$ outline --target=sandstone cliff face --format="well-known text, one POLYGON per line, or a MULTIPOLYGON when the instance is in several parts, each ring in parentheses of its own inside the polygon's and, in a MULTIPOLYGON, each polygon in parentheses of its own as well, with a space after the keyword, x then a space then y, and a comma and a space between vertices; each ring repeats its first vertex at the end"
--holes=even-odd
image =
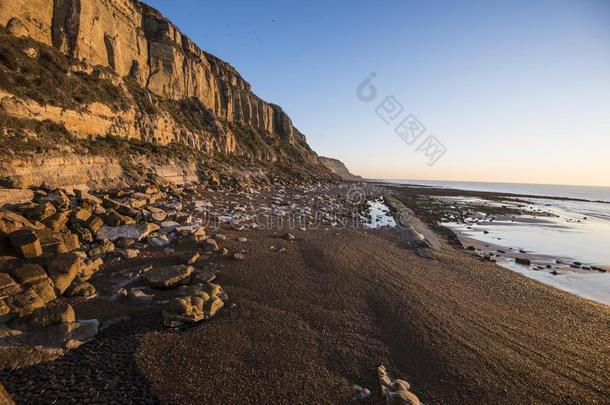
MULTIPOLYGON (((249 84, 230 65, 203 51, 154 9, 134 0, 0 0, 0 25, 15 37, 32 39, 64 54, 69 65, 64 75, 67 80, 82 80, 89 84, 93 80, 110 82, 125 99, 125 105, 117 109, 108 100, 74 103, 58 103, 57 99, 45 100, 35 99, 31 90, 18 92, 16 86, 0 83, 0 111, 14 117, 37 121, 49 120, 63 125, 76 137, 92 137, 108 135, 139 139, 164 145, 175 141, 206 152, 233 154, 264 160, 290 162, 321 166, 318 158, 308 146, 303 136, 280 107, 263 101, 252 92, 249 84)), ((20 42, 19 58, 28 58, 39 64, 53 52, 27 42, 20 42)), ((29 72, 28 82, 44 81, 46 77, 37 77, 28 69, 10 67, 8 61, 3 72, 12 78, 29 72)))
POLYGON ((330 158, 321 156, 320 159, 323 164, 330 170, 334 173, 341 177, 342 179, 347 180, 354 181, 363 180, 362 176, 358 176, 351 173, 344 163, 337 159, 330 158))

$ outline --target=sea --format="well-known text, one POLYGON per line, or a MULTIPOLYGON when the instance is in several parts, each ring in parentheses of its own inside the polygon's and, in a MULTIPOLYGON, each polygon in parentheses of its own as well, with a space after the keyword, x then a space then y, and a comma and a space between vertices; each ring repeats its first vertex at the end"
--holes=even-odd
MULTIPOLYGON (((488 245, 498 246, 515 252, 526 251, 529 255, 540 257, 540 263, 553 263, 553 269, 542 271, 534 265, 530 266, 517 265, 513 260, 498 260, 498 264, 534 279, 591 300, 610 305, 610 187, 551 185, 448 181, 392 180, 384 180, 391 183, 472 191, 494 192, 533 196, 517 198, 521 201, 525 200, 532 214, 515 221, 501 221, 474 223, 444 223, 461 237, 467 237, 488 245), (555 265, 556 259, 567 265, 577 262, 584 270, 562 266, 559 270, 555 265), (549 217, 536 217, 536 212, 543 211, 554 215, 549 217), (608 269, 606 273, 600 271, 588 270, 591 266, 608 269)), ((474 197, 463 197, 462 201, 466 202, 474 197)), ((510 197, 504 204, 511 206, 510 197)))

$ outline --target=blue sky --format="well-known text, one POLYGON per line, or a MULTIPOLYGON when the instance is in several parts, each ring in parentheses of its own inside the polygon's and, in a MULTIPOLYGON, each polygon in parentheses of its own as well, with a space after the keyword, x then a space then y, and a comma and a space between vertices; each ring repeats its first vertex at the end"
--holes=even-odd
POLYGON ((397 1, 331 1, 227 0, 219 1, 185 0, 147 0, 203 48, 234 65, 262 98, 283 107, 317 153, 342 159, 353 171, 367 177, 383 178, 495 181, 564 184, 610 185, 610 1, 397 1), (405 143, 375 112, 376 106, 390 94, 405 108, 393 124, 412 113, 427 130, 412 146, 405 143), (426 154, 415 149, 432 134, 447 150, 432 167, 426 154), (356 87, 373 71, 376 75, 373 82, 379 97, 368 104, 356 98, 356 87))

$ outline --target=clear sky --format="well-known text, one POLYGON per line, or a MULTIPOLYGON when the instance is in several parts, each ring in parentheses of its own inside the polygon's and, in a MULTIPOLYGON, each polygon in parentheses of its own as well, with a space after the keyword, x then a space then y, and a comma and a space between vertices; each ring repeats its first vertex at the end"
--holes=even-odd
POLYGON ((353 172, 372 178, 458 180, 597 185, 610 186, 610 0, 449 1, 273 0, 146 0, 174 22, 201 47, 234 65, 262 99, 281 105, 305 135, 313 149, 321 155, 340 158, 353 172), (413 114, 427 130, 413 145, 406 144, 393 130, 406 115, 413 114), (416 149, 432 134, 446 149, 446 153, 431 167, 430 158, 416 149), (387 124, 376 112, 377 106, 390 94, 405 108, 393 122, 386 113, 387 124), (357 97, 357 86, 373 71, 377 99, 365 103, 357 97))

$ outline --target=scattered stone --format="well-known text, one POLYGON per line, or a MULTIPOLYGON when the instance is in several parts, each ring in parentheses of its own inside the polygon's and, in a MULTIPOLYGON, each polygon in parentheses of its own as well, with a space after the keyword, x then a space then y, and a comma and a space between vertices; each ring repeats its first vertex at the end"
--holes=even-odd
POLYGON ((86 224, 88 228, 93 234, 97 234, 97 232, 104 226, 104 222, 101 217, 94 216, 90 217, 86 224))
POLYGON ((184 257, 184 261, 189 265, 193 265, 200 257, 201 256, 200 253, 196 252, 195 253, 187 255, 184 257))
POLYGON ((236 261, 241 261, 245 260, 245 254, 239 252, 235 252, 232 256, 232 259, 236 261))
POLYGON ((31 229, 24 229, 12 232, 9 236, 10 242, 12 246, 18 254, 25 258, 33 258, 41 256, 43 252, 40 240, 36 234, 31 229))
POLYGON ((196 275, 195 276, 195 282, 208 283, 212 283, 216 278, 216 274, 210 271, 198 271, 196 275))
POLYGON ((157 267, 146 273, 145 277, 145 281, 149 286, 157 288, 170 288, 175 287, 188 280, 194 269, 192 266, 180 265, 157 267))
POLYGON ((132 259, 138 257, 139 253, 139 250, 135 249, 120 249, 115 252, 118 256, 123 258, 124 259, 132 259))
POLYGON ((140 223, 142 224, 130 225, 124 225, 112 227, 113 226, 104 226, 97 232, 97 240, 107 240, 114 241, 121 238, 133 239, 139 241, 145 238, 153 232, 159 230, 159 226, 151 223, 140 223))
POLYGON ((53 282, 56 294, 59 296, 63 294, 73 281, 78 274, 81 268, 81 259, 76 253, 66 253, 55 258, 49 263, 48 270, 49 277, 53 282))
POLYGON ((290 241, 296 239, 295 236, 290 233, 286 233, 284 237, 285 239, 290 241))
POLYGON ((170 241, 167 235, 159 235, 159 236, 151 238, 149 237, 147 240, 150 245, 154 247, 162 247, 166 246, 170 244, 170 241))
POLYGON ((227 236, 225 234, 219 233, 215 235, 214 238, 217 241, 226 240, 227 238, 227 236))
POLYGON ((243 243, 248 242, 248 239, 245 237, 239 237, 238 240, 238 242, 243 243))
POLYGON ((387 405, 420 405, 421 403, 416 395, 410 391, 410 384, 406 381, 399 379, 392 380, 387 372, 386 368, 382 365, 377 369, 380 382, 382 397, 387 405))
POLYGON ((148 207, 147 210, 150 214, 149 216, 152 220, 157 222, 161 222, 165 221, 168 215, 167 212, 161 209, 154 207, 148 207))

